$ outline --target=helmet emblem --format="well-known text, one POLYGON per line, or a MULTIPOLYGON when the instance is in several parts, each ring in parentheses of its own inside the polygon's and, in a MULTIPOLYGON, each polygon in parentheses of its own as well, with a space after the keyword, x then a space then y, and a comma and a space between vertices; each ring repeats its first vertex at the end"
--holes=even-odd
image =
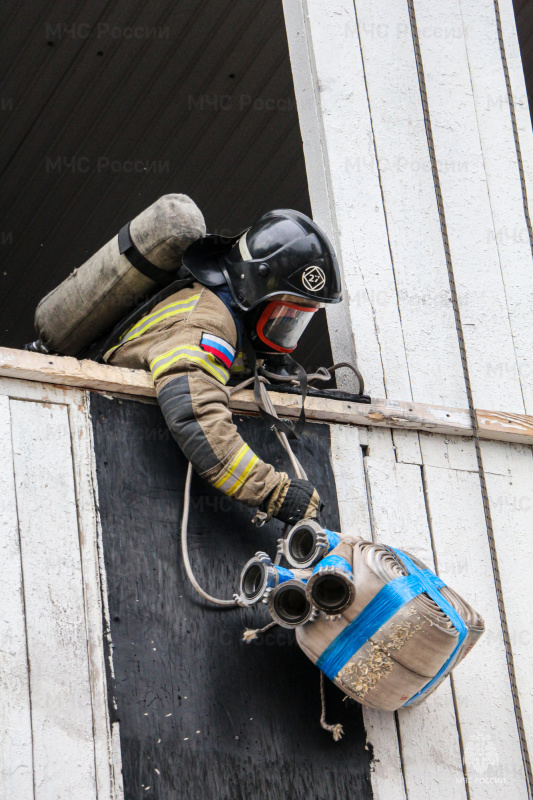
POLYGON ((322 268, 315 266, 309 266, 304 271, 302 277, 302 283, 306 289, 312 292, 317 292, 323 288, 326 282, 326 276, 322 268))

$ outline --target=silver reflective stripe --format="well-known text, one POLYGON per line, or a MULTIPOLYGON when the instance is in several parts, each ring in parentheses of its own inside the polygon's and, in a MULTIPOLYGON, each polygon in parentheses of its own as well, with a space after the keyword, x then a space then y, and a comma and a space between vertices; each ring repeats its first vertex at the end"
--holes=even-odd
POLYGON ((225 469, 223 474, 214 485, 218 489, 231 496, 238 488, 244 484, 250 473, 255 465, 259 460, 256 454, 244 443, 229 465, 225 469))

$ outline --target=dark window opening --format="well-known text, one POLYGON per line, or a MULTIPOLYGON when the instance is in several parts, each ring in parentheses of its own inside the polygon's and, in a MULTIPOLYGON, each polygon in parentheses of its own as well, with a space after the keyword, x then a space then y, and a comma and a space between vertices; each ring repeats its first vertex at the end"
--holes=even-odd
MULTIPOLYGON (((191 196, 203 211, 210 232, 236 233, 252 224, 265 210, 287 206, 311 214, 300 132, 281 1, 219 0, 153 0, 98 0, 84 7, 84 18, 76 19, 70 8, 58 0, 43 4, 25 0, 21 3, 4 2, 1 14, 4 33, 0 59, 3 87, 0 98, 1 242, 0 345, 18 347, 34 338, 33 317, 37 301, 118 232, 121 226, 164 193, 182 192, 191 196)), ((310 369, 332 362, 325 314, 320 312, 295 355, 310 369)))

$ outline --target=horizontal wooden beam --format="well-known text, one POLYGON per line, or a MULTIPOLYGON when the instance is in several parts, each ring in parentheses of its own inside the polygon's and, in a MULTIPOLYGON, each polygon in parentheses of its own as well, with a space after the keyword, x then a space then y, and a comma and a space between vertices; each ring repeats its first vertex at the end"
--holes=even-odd
MULTIPOLYGON (((311 397, 306 400, 306 412, 308 419, 319 422, 413 430, 422 432, 466 436, 473 436, 469 410, 409 402, 376 399, 370 404, 360 404, 347 401, 311 397)), ((155 398, 153 383, 148 372, 109 366, 86 360, 82 361, 69 357, 45 355, 0 347, 0 376, 112 393, 155 398)), ((533 445, 533 417, 502 412, 478 410, 476 414, 481 438, 533 445)), ((270 396, 279 415, 286 418, 297 418, 300 408, 300 400, 297 396, 270 392, 270 396)), ((234 412, 246 414, 257 414, 258 410, 251 390, 243 390, 232 396, 231 407, 234 412)))

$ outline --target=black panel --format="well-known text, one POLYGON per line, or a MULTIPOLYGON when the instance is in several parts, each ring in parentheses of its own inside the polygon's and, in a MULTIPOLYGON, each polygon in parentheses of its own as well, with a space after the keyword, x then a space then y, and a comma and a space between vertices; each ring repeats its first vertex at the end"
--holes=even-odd
MULTIPOLYGON (((198 599, 187 580, 178 550, 178 533, 187 463, 168 432, 158 406, 131 401, 110 400, 96 394, 91 396, 105 560, 108 581, 115 678, 113 688, 120 727, 126 799, 285 800, 292 798, 326 800, 370 798, 370 751, 366 750, 361 708, 355 703, 346 708, 339 690, 327 682, 328 721, 343 723, 347 736, 337 744, 320 726, 319 672, 296 646, 293 632, 275 628, 249 646, 240 642, 243 629, 267 624, 269 617, 265 607, 255 610, 218 610, 198 599)), ((244 564, 259 548, 273 554, 281 525, 276 522, 258 530, 249 523, 253 513, 194 478, 190 528, 190 558, 200 583, 215 596, 230 598, 244 564)), ((304 439, 294 447, 327 504, 324 520, 335 530, 340 526, 329 452, 328 426, 309 425, 304 439)), ((238 418, 238 428, 257 454, 286 469, 286 457, 261 419, 238 418)))

